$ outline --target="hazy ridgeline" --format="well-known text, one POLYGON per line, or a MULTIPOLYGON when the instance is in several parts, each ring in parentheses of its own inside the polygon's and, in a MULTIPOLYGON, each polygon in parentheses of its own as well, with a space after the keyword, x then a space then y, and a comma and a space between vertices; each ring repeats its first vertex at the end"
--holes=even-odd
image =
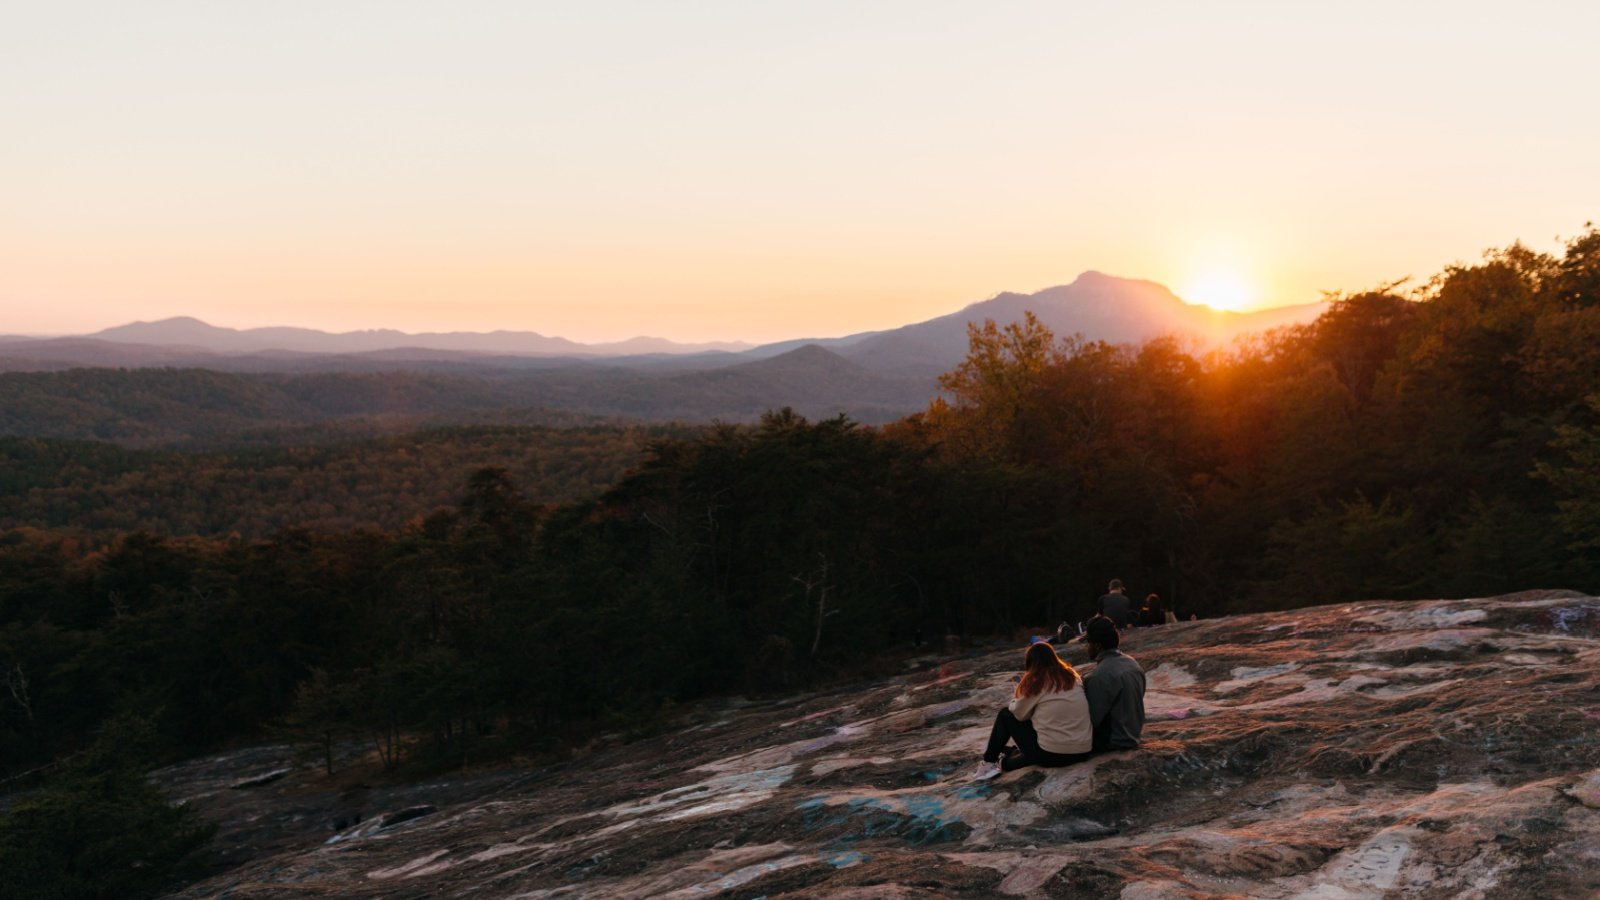
POLYGON ((1334 600, 1486 595, 1530 587, 1600 587, 1600 232, 1587 231, 1557 260, 1515 247, 1443 273, 1410 298, 1383 291, 1347 297, 1319 320, 1201 359, 1166 339, 1134 347, 1058 339, 1032 321, 974 332, 969 358, 943 380, 947 400, 881 429, 773 412, 759 424, 678 431, 461 429, 327 446, 181 454, 28 439, 5 442, 0 489, 12 529, 0 535, 0 757, 11 774, 79 751, 106 720, 135 716, 153 725, 157 753, 186 754, 281 727, 310 744, 370 738, 388 763, 460 763, 488 753, 555 747, 575 724, 648 721, 652 713, 705 693, 785 688, 873 663, 885 647, 1081 617, 1108 576, 1166 595, 1181 615, 1285 608, 1334 600), (110 535, 64 525, 114 527, 132 521, 149 530, 110 535), (283 527, 264 539, 240 537, 286 521, 320 528, 283 527))

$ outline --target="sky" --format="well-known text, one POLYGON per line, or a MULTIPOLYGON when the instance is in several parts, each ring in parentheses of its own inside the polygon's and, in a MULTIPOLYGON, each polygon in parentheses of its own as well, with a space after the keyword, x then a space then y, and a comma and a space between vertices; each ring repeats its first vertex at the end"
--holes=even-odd
POLYGON ((1003 291, 1030 292, 1069 282, 1085 269, 1162 282, 1188 299, 1241 307, 1303 303, 1408 277, 1420 279, 1515 240, 1551 253, 1600 215, 1599 2, 1000 2, 527 2, 78 2, 8 3, 0 30, 0 334, 67 334, 185 314, 227 327, 294 325, 326 329, 529 330, 591 342, 647 335, 690 341, 833 336, 926 320, 1003 291))

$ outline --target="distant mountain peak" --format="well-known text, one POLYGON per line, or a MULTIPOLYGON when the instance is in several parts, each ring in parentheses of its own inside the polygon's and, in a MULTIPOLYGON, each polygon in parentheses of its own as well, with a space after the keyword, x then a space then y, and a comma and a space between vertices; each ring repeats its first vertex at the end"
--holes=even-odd
POLYGON ((1143 291, 1150 291, 1180 299, 1165 285, 1152 280, 1114 275, 1093 269, 1082 272, 1074 281, 1061 287, 1098 290, 1117 289, 1135 289, 1143 291))
POLYGON ((211 331, 234 331, 230 329, 218 327, 191 316, 175 316, 151 321, 138 320, 121 326, 108 328, 89 336, 96 337, 133 332, 145 332, 158 329, 182 329, 188 331, 202 330, 211 331))
POLYGON ((219 328, 192 316, 175 316, 149 322, 143 321, 137 321, 130 324, 143 326, 154 325, 169 325, 196 326, 208 328, 219 328))

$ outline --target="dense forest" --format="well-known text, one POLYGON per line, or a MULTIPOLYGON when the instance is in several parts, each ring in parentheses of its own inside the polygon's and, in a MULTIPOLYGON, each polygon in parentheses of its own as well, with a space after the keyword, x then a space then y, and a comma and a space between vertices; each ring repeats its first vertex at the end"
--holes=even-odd
POLYGON ((112 723, 143 722, 154 755, 185 755, 270 732, 294 737, 335 767, 334 747, 365 740, 385 767, 461 765, 494 753, 552 751, 599 728, 648 729, 676 704, 706 694, 781 689, 859 669, 923 639, 999 632, 1081 616, 1109 576, 1167 595, 1181 615, 1238 613, 1350 599, 1485 595, 1531 587, 1600 587, 1600 235, 1592 227, 1555 258, 1515 246, 1449 269, 1408 294, 1393 287, 1345 297, 1318 321, 1205 355, 1169 339, 1122 347, 1051 334, 1034 320, 972 329, 970 352, 927 411, 879 429, 773 411, 756 424, 671 433, 506 431, 437 432, 414 439, 437 459, 412 467, 398 438, 345 447, 204 457, 192 482, 221 493, 228 514, 208 519, 184 511, 184 465, 171 456, 37 441, 8 443, 4 492, 35 520, 0 534, 0 757, 7 775, 80 757, 112 723), (575 484, 563 494, 532 444, 584 445, 601 460, 571 467, 575 484), (141 508, 125 520, 86 505, 53 512, 52 490, 141 508), (104 540, 58 526, 79 516, 146 526, 104 540), (415 512, 385 517, 371 498, 392 491, 416 498, 415 512), (643 461, 587 497, 575 493, 623 468, 639 437, 650 439, 643 461), (455 447, 476 437, 496 445, 494 465, 455 447))
POLYGON ((504 375, 494 378, 427 372, 244 374, 189 368, 116 369, 82 368, 58 372, 0 372, 0 435, 108 441, 132 447, 236 445, 254 443, 278 443, 298 431, 307 437, 389 433, 428 424, 471 424, 474 415, 495 417, 491 424, 569 424, 582 420, 568 413, 555 422, 527 381, 504 375))
POLYGON ((530 361, 528 369, 460 363, 441 370, 406 367, 400 360, 379 371, 233 372, 196 368, 77 368, 60 371, 4 371, 5 359, 0 360, 0 436, 106 441, 137 448, 205 449, 395 434, 420 428, 471 425, 521 426, 718 420, 754 423, 765 410, 787 406, 819 415, 843 411, 859 420, 882 424, 920 408, 935 391, 932 377, 873 372, 817 346, 803 346, 775 356, 702 369, 693 359, 620 366, 594 361, 530 361))
POLYGON ((543 504, 571 502, 596 496, 639 462, 648 443, 670 437, 688 437, 702 429, 679 426, 595 426, 579 427, 464 427, 431 429, 400 436, 199 451, 128 449, 111 443, 43 438, 0 438, 0 528, 28 526, 75 530, 88 539, 111 532, 145 531, 166 536, 235 534, 260 539, 289 526, 331 531, 371 528, 392 530, 458 500, 464 474, 486 467, 503 467, 533 502, 543 504))

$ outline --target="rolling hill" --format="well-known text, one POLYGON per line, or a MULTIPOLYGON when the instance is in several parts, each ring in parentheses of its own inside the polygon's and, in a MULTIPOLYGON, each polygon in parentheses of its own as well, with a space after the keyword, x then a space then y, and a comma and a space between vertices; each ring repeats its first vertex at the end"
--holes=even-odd
POLYGON ((714 350, 733 351, 747 349, 749 345, 736 342, 681 344, 658 338, 639 337, 616 343, 586 345, 563 338, 546 336, 536 332, 499 330, 487 333, 460 332, 411 334, 391 329, 331 333, 305 328, 277 327, 234 329, 214 326, 191 317, 177 317, 153 322, 138 322, 102 330, 86 337, 111 342, 201 348, 220 353, 251 353, 271 350, 329 354, 349 354, 401 348, 423 348, 487 354, 585 356, 609 356, 662 353, 690 353, 714 350))
POLYGON ((342 423, 365 434, 444 424, 521 424, 551 421, 558 413, 596 418, 659 421, 752 421, 768 410, 788 406, 813 419, 843 414, 869 424, 889 421, 925 406, 934 393, 930 380, 872 372, 830 351, 810 345, 779 356, 713 369, 651 371, 576 361, 541 369, 449 371, 398 367, 383 371, 227 372, 209 368, 96 368, 0 373, 0 435, 105 440, 129 446, 213 445, 260 438, 262 430, 342 423))

